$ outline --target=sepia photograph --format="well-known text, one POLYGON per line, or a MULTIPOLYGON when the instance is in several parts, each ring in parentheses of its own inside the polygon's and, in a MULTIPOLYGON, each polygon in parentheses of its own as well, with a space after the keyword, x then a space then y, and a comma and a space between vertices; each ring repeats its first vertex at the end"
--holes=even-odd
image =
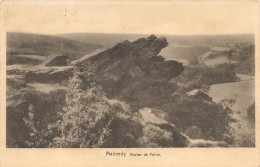
POLYGON ((121 1, 117 0, 84 1, 78 0, 43 0, 39 1, 29 0, 3 0, 0 5, 0 155, 0 166, 7 167, 33 167, 38 166, 49 167, 97 167, 101 166, 112 167, 118 166, 133 167, 141 166, 158 167, 260 167, 259 101, 259 61, 259 33, 260 27, 259 2, 255 0, 144 0, 138 2, 134 0, 121 1))
POLYGON ((11 148, 52 147, 79 148, 109 148, 186 147, 255 147, 255 103, 254 95, 255 53, 254 34, 238 35, 222 35, 206 36, 202 35, 190 36, 149 35, 107 34, 80 33, 49 35, 7 32, 6 68, 7 90, 7 99, 6 146, 11 148))

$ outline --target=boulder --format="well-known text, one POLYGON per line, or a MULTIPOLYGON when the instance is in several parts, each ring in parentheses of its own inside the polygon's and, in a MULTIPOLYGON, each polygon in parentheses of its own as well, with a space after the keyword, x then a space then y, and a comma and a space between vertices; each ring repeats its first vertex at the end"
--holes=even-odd
POLYGON ((228 147, 228 144, 224 141, 213 141, 209 140, 197 139, 190 139, 189 142, 188 147, 228 147))
POLYGON ((66 66, 67 64, 67 60, 66 62, 67 56, 64 55, 60 53, 56 53, 56 54, 49 55, 46 59, 43 64, 45 66, 66 66))
POLYGON ((190 126, 192 127, 188 127, 184 133, 188 136, 193 139, 199 139, 203 138, 203 135, 201 129, 196 126, 190 126))
POLYGON ((190 97, 201 99, 207 101, 211 101, 212 100, 212 96, 211 98, 207 93, 202 91, 203 90, 195 89, 189 92, 187 92, 187 95, 190 97))
MULTIPOLYGON (((186 135, 182 134, 180 130, 173 124, 172 124, 161 118, 160 117, 156 111, 156 113, 151 110, 155 110, 151 108, 144 108, 139 110, 139 112, 142 116, 142 122, 144 134, 144 136, 148 137, 150 142, 152 142, 148 144, 148 146, 153 147, 187 147, 189 143, 188 141, 188 137, 186 135)), ((162 112, 164 111, 159 111, 162 112)))

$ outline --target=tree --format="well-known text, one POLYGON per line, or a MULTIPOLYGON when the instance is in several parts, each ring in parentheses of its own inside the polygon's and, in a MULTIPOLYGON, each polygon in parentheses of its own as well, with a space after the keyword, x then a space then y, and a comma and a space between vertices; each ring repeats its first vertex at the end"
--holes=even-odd
POLYGON ((53 147, 89 147, 126 147, 137 146, 137 142, 135 142, 135 138, 139 137, 136 131, 140 131, 140 125, 137 123, 131 120, 131 113, 124 109, 118 102, 114 104, 110 103, 103 94, 101 87, 92 81, 91 77, 87 77, 83 76, 81 72, 76 71, 74 76, 70 81, 69 85, 69 89, 66 96, 64 111, 62 114, 61 129, 61 136, 54 139, 53 143, 50 145, 53 147), (125 113, 125 116, 119 116, 125 113))

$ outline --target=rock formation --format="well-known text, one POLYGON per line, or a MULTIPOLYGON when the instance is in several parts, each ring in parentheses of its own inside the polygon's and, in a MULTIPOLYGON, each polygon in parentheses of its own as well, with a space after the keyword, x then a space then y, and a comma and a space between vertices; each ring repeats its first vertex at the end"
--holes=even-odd
POLYGON ((99 50, 93 54, 87 55, 79 60, 71 63, 77 66, 83 71, 91 71, 96 82, 101 85, 106 94, 110 98, 114 98, 129 102, 136 108, 140 108, 145 107, 146 103, 153 103, 153 101, 147 101, 147 97, 154 97, 154 100, 160 103, 160 99, 164 96, 165 100, 169 97, 176 87, 169 82, 172 78, 178 76, 184 69, 181 63, 171 60, 165 61, 163 57, 157 55, 161 50, 168 45, 166 38, 163 37, 159 38, 153 35, 146 38, 142 38, 132 42, 127 41, 99 50))
POLYGON ((48 56, 47 57, 44 63, 43 62, 44 66, 65 66, 67 65, 67 61, 66 60, 67 56, 66 56, 61 53, 55 53, 57 54, 53 54, 48 56))

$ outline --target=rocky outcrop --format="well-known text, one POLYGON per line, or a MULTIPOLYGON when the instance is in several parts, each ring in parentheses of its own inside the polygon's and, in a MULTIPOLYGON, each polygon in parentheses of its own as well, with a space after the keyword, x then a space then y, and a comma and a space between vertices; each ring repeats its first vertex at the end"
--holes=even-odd
POLYGON ((145 103, 155 104, 152 99, 149 103, 148 98, 152 97, 159 103, 158 99, 166 100, 174 90, 176 87, 169 82, 172 78, 178 76, 184 69, 181 63, 171 60, 165 61, 163 57, 157 55, 161 50, 168 45, 166 38, 163 37, 159 38, 153 35, 146 38, 142 38, 132 42, 126 41, 97 51, 92 54, 87 55, 77 61, 71 63, 79 67, 82 71, 86 71, 93 74, 93 77, 96 82, 101 85, 103 89, 109 98, 113 98, 129 102, 139 109, 145 107, 145 103))
POLYGON ((212 97, 205 92, 202 92, 204 91, 197 89, 195 89, 189 92, 187 92, 187 94, 189 97, 201 99, 207 101, 211 101, 212 99, 212 97))
POLYGON ((67 57, 68 56, 66 56, 61 53, 55 53, 57 54, 53 54, 48 56, 43 64, 45 65, 43 66, 66 66, 67 64, 67 60, 66 62, 67 57))

